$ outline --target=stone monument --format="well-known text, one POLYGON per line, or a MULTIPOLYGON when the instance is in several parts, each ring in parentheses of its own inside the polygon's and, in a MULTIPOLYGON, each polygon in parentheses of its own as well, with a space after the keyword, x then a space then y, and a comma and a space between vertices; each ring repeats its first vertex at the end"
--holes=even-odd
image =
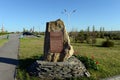
POLYGON ((59 62, 64 61, 71 57, 72 56, 74 52, 73 48, 70 44, 70 40, 67 32, 65 28, 65 26, 62 20, 58 19, 59 20, 48 22, 47 22, 45 35, 44 46, 44 58, 46 61, 53 62, 59 62))
POLYGON ((45 37, 44 42, 44 59, 42 59, 38 60, 31 65, 27 70, 31 76, 36 76, 43 80, 55 80, 62 79, 60 80, 64 79, 63 80, 74 77, 80 77, 85 76, 89 77, 90 75, 88 71, 86 69, 84 65, 81 61, 76 58, 77 57, 72 56, 74 52, 73 48, 70 44, 70 40, 67 32, 64 25, 63 21, 62 21, 59 19, 55 21, 47 22, 46 27, 45 37))

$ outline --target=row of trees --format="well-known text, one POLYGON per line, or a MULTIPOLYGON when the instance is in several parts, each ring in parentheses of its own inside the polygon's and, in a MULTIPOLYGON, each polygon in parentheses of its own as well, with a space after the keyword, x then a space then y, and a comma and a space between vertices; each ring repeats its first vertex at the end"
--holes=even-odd
POLYGON ((88 27, 86 31, 81 30, 81 31, 78 32, 77 30, 74 30, 69 33, 70 37, 72 37, 73 41, 76 42, 82 42, 80 43, 87 42, 89 44, 95 44, 96 42, 96 38, 104 38, 108 37, 110 39, 115 39, 120 40, 120 31, 116 32, 117 31, 114 32, 110 31, 106 31, 105 32, 104 27, 101 27, 99 31, 95 31, 95 26, 93 26, 92 29, 92 31, 90 31, 90 27, 88 27))
POLYGON ((0 35, 5 35, 10 33, 6 31, 7 32, 0 32, 0 35))
POLYGON ((109 37, 109 39, 116 40, 120 40, 120 31, 107 31, 109 32, 105 32, 104 35, 105 37, 109 37))

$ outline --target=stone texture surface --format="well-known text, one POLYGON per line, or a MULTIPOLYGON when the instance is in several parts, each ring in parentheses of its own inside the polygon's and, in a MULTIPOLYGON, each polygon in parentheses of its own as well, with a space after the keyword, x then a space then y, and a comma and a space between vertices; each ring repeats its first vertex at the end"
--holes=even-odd
POLYGON ((73 56, 71 57, 66 61, 62 62, 48 62, 40 60, 38 60, 34 63, 28 68, 28 71, 30 75, 39 77, 41 79, 47 79, 45 80, 50 79, 48 80, 58 79, 58 78, 60 79, 64 79, 74 77, 80 77, 85 76, 89 77, 90 75, 89 73, 81 62, 81 61, 76 58, 76 57, 73 56))
POLYGON ((44 59, 45 61, 54 62, 59 62, 64 61, 71 57, 72 56, 74 52, 73 48, 70 44, 70 40, 67 32, 65 28, 64 22, 59 19, 58 20, 49 22, 47 22, 46 27, 45 37, 44 44, 44 59), (59 39, 57 42, 56 40, 54 45, 58 45, 58 47, 59 48, 58 51, 58 53, 55 48, 57 48, 57 47, 53 47, 53 45, 51 45, 55 42, 52 42, 52 44, 50 44, 51 42, 50 41, 52 40, 50 35, 52 31, 53 33, 58 34, 61 32, 62 32, 63 39, 63 41, 61 41, 62 39, 59 39), (63 50, 62 51, 60 50, 62 46, 61 45, 61 42, 64 42, 62 43, 63 47, 63 50), (51 49, 50 47, 52 46, 52 50, 51 49), (53 49, 55 51, 52 52, 53 49), (59 46, 60 46, 61 46, 60 48, 59 46))

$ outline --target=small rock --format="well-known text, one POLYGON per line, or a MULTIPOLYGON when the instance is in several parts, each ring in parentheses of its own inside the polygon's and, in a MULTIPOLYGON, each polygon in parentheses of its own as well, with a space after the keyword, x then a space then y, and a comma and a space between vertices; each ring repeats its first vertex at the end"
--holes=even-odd
POLYGON ((90 77, 90 73, 87 71, 86 70, 85 75, 88 77, 90 77))

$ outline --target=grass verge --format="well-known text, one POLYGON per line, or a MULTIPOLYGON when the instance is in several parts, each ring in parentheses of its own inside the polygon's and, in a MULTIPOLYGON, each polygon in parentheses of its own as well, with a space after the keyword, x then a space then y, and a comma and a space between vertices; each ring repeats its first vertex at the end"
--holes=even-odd
POLYGON ((39 80, 39 79, 34 77, 30 77, 26 71, 26 68, 39 58, 43 53, 43 38, 23 38, 21 39, 20 40, 20 47, 19 51, 20 49, 19 54, 19 65, 17 71, 17 79, 20 80, 39 80))

